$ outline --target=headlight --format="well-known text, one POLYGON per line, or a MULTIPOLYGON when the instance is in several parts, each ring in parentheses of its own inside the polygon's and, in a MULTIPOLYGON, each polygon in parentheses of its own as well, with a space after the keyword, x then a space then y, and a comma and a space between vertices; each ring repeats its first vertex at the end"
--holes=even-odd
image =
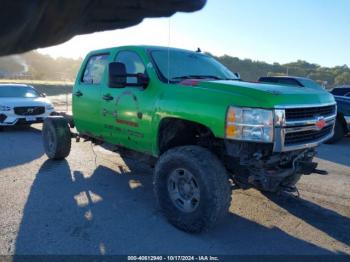
POLYGON ((0 105, 0 111, 10 111, 11 109, 11 107, 3 105, 0 105))
POLYGON ((50 104, 48 105, 46 105, 46 110, 54 110, 54 106, 50 104))
POLYGON ((240 108, 231 106, 228 110, 226 120, 226 138, 240 140, 252 141, 265 142, 273 142, 273 111, 269 110, 252 108, 240 108))

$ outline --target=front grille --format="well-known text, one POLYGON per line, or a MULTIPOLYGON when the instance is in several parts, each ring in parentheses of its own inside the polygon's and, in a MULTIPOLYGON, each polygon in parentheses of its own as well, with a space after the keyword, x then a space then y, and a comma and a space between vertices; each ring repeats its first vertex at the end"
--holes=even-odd
POLYGON ((291 133, 287 133, 285 136, 285 144, 286 146, 296 144, 313 142, 323 138, 330 134, 332 131, 333 125, 330 125, 320 130, 313 130, 303 131, 291 133))
POLYGON ((15 107, 14 110, 15 114, 24 116, 37 115, 44 114, 45 112, 45 107, 37 106, 33 106, 35 107, 15 107))
POLYGON ((300 108, 295 108, 287 109, 285 110, 286 114, 286 120, 288 121, 292 121, 306 119, 313 119, 318 116, 322 116, 324 117, 334 115, 336 111, 336 107, 335 105, 331 105, 329 106, 318 107, 300 108))

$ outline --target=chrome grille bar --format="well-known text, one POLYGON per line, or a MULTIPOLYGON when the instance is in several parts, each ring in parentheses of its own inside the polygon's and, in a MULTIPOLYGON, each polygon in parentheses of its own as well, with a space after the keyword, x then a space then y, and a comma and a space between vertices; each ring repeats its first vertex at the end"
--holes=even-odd
POLYGON ((289 151, 307 148, 315 147, 333 136, 333 134, 336 116, 336 104, 331 104, 319 105, 320 110, 315 110, 316 106, 298 107, 297 108, 305 109, 305 111, 309 108, 316 112, 329 112, 329 110, 321 110, 325 107, 334 106, 333 115, 321 115, 317 113, 312 117, 306 119, 288 120, 286 117, 286 108, 275 108, 275 118, 274 141, 274 152, 280 152, 289 151), (316 125, 320 122, 320 120, 324 121, 324 126, 320 128, 316 125))

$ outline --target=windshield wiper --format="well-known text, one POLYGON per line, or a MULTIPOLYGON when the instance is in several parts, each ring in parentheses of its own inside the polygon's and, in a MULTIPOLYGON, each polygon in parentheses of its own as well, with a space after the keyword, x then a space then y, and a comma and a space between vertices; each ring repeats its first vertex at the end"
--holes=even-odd
POLYGON ((210 75, 186 75, 184 76, 179 76, 171 78, 173 80, 180 79, 178 80, 185 79, 194 79, 192 78, 199 79, 208 79, 223 80, 222 78, 216 76, 210 75))

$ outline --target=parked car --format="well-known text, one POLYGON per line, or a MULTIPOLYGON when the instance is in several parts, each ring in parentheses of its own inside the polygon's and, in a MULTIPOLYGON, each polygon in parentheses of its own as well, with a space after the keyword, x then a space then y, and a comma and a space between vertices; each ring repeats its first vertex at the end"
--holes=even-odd
POLYGON ((260 77, 257 82, 265 83, 283 85, 289 85, 302 87, 306 87, 316 89, 323 89, 323 87, 316 82, 311 79, 303 77, 287 76, 272 76, 268 77, 260 77))
POLYGON ((162 212, 173 225, 185 231, 198 232, 216 224, 228 211, 231 201, 232 182, 243 189, 254 187, 262 191, 277 192, 296 192, 295 185, 303 174, 324 174, 313 160, 318 145, 332 136, 336 114, 336 104, 332 95, 324 90, 255 83, 240 81, 238 76, 210 56, 197 52, 165 47, 139 46, 128 46, 94 51, 88 54, 81 66, 73 90, 73 119, 61 117, 50 117, 45 120, 43 130, 43 141, 45 152, 50 159, 62 159, 70 155, 71 137, 83 138, 99 143, 114 145, 120 153, 128 151, 138 158, 147 157, 155 164, 154 185, 155 194, 162 212), (70 130, 75 126, 78 132, 70 130))
POLYGON ((336 87, 334 88, 333 88, 331 92, 334 96, 345 97, 350 97, 350 87, 336 87))
POLYGON ((333 137, 325 143, 334 143, 340 140, 344 137, 344 135, 349 133, 350 131, 350 88, 341 87, 339 88, 334 88, 331 92, 334 96, 335 99, 337 103, 337 116, 334 133, 333 137))
POLYGON ((54 110, 54 107, 50 101, 44 96, 46 95, 37 91, 33 86, 21 84, 0 84, 0 129, 6 126, 21 125, 30 125, 34 123, 38 123, 42 122, 47 117, 53 114, 54 110))

